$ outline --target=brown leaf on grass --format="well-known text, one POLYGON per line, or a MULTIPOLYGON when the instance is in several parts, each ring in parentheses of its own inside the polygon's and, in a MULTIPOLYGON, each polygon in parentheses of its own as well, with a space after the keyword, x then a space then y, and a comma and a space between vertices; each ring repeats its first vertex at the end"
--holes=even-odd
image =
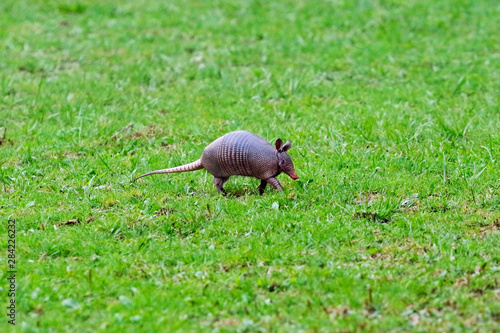
POLYGON ((80 157, 80 154, 76 152, 73 152, 69 151, 71 152, 66 152, 61 155, 64 157, 70 159, 75 159, 80 157))
POLYGON ((453 301, 447 300, 445 303, 446 306, 450 307, 454 310, 458 309, 457 308, 457 302, 455 301, 451 302, 453 301))
POLYGON ((216 318, 214 321, 214 326, 221 328, 238 326, 240 323, 240 321, 238 319, 234 318, 220 318, 222 319, 216 318))
POLYGON ((156 215, 158 216, 163 215, 167 215, 169 213, 174 213, 175 211, 175 210, 169 207, 167 208, 164 207, 162 208, 161 209, 156 211, 155 214, 156 215))
POLYGON ((42 253, 39 258, 38 261, 39 262, 43 261, 47 256, 47 255, 46 253, 42 253))
POLYGON ((354 312, 349 308, 345 306, 340 306, 338 307, 323 307, 323 311, 332 319, 339 317, 347 316, 354 312))
POLYGON ((70 220, 69 220, 65 222, 58 223, 56 226, 58 227, 63 226, 67 226, 79 224, 82 222, 78 219, 72 219, 70 220))
POLYGON ((356 203, 358 204, 369 203, 373 201, 377 201, 382 197, 380 193, 374 192, 369 191, 358 196, 355 200, 356 203))
POLYGON ((454 284, 455 287, 458 288, 463 286, 467 286, 469 284, 469 280, 465 277, 460 277, 462 278, 457 279, 454 284))
POLYGON ((500 219, 495 219, 497 220, 492 221, 492 223, 486 226, 481 228, 480 231, 483 235, 489 233, 493 233, 500 230, 500 219))
POLYGON ((365 301, 365 307, 368 312, 370 315, 374 313, 376 310, 374 306, 373 305, 373 290, 370 285, 367 286, 368 292, 368 296, 366 300, 365 301))
POLYGON ((137 139, 141 137, 152 138, 156 136, 158 134, 162 134, 164 133, 162 129, 159 129, 156 125, 152 124, 145 127, 140 130, 133 133, 126 137, 129 139, 137 139))
POLYGON ((164 142, 162 142, 160 143, 163 148, 167 150, 173 149, 174 151, 177 147, 176 146, 176 144, 171 144, 164 142))
POLYGON ((388 223, 391 221, 390 217, 380 217, 377 213, 373 212, 368 212, 364 211, 362 212, 358 212, 354 214, 354 217, 357 218, 363 218, 373 222, 381 223, 386 224, 384 223, 388 223))
POLYGON ((43 315, 44 313, 43 308, 42 310, 42 306, 43 305, 39 304, 33 309, 33 312, 37 314, 38 315, 43 315))
POLYGON ((89 223, 93 222, 95 219, 95 217, 93 216, 91 216, 87 218, 86 222, 89 223))
POLYGON ((466 319, 464 323, 466 326, 467 327, 474 327, 477 323, 477 318, 472 317, 467 319, 466 319))
POLYGON ((114 138, 121 134, 121 133, 125 133, 129 132, 133 129, 134 125, 135 124, 131 123, 126 126, 122 128, 116 132, 112 135, 112 138, 114 138))

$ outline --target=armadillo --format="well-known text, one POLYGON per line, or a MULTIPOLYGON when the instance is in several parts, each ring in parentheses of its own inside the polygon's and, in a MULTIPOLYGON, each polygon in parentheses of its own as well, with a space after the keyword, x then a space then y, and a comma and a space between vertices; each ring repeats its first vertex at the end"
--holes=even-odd
POLYGON ((261 137, 247 131, 236 131, 227 134, 215 140, 204 149, 201 158, 191 163, 171 168, 149 172, 138 177, 135 179, 155 174, 185 172, 206 169, 210 174, 214 176, 214 184, 220 194, 226 195, 223 185, 228 180, 230 176, 238 175, 254 177, 262 181, 258 187, 259 194, 262 195, 267 184, 269 184, 278 190, 283 190, 282 186, 276 178, 282 171, 293 179, 298 179, 292 160, 286 152, 291 148, 291 144, 288 140, 284 145, 282 140, 278 138, 275 143, 275 147, 261 137))

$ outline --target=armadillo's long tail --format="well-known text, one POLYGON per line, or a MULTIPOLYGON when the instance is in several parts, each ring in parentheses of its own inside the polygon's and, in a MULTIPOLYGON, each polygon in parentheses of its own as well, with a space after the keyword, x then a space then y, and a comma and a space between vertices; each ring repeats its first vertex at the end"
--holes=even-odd
POLYGON ((136 180, 143 177, 155 174, 170 173, 185 172, 199 170, 204 168, 202 164, 200 159, 191 163, 179 166, 172 168, 158 170, 147 173, 140 176, 134 179, 136 180))

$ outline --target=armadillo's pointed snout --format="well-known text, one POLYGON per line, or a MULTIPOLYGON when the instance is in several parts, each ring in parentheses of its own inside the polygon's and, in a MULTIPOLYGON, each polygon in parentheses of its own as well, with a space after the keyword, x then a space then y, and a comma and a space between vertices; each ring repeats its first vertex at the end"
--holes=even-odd
POLYGON ((289 175, 292 179, 297 180, 299 178, 297 174, 294 172, 292 173, 289 174, 289 175))

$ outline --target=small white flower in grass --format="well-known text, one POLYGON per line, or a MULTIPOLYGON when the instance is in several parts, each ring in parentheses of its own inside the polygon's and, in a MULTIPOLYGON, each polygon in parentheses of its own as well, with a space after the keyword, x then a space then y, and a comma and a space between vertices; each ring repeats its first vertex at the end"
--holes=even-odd
POLYGON ((242 321, 242 325, 245 329, 246 328, 254 326, 254 321, 246 318, 245 317, 242 321))
POLYGON ((209 246, 208 249, 210 250, 214 250, 215 248, 213 244, 209 246))
POLYGON ((264 303, 267 305, 269 305, 273 302, 269 299, 265 299, 264 303))
POLYGON ((63 306, 71 308, 76 309, 80 307, 78 302, 75 300, 70 298, 62 300, 62 304, 63 306))
POLYGON ((190 191, 190 187, 189 185, 185 185, 184 188, 185 191, 187 195, 191 195, 195 193, 192 191, 190 191))
POLYGON ((279 210, 279 203, 277 202, 273 202, 272 207, 272 209, 277 210, 279 210))
POLYGON ((203 271, 198 271, 194 274, 195 276, 195 277, 199 278, 204 279, 208 276, 207 272, 203 271))
POLYGON ((137 322, 141 320, 142 318, 142 316, 140 315, 136 315, 131 317, 130 316, 130 320, 133 322, 137 322))
POLYGON ((127 297, 123 295, 121 295, 120 297, 119 295, 119 300, 123 305, 127 306, 132 305, 132 300, 127 297))
POLYGON ((413 309, 409 309, 405 310, 405 311, 401 313, 401 316, 408 316, 414 313, 413 309))

